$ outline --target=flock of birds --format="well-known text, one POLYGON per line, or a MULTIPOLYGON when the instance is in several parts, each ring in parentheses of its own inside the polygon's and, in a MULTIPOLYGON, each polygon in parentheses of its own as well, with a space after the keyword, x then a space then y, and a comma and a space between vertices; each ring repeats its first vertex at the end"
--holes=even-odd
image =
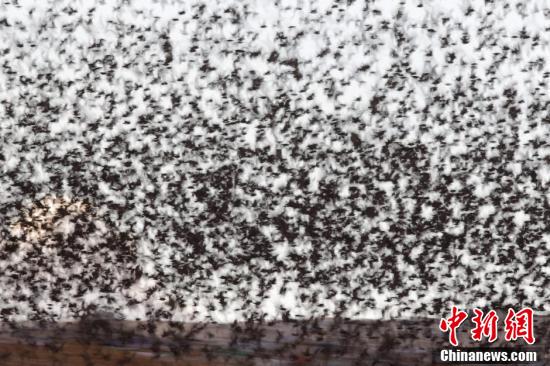
POLYGON ((16 0, 0 4, 0 317, 3 321, 76 319, 92 310, 113 312, 118 319, 223 322, 273 319, 442 317, 451 306, 500 308, 530 306, 540 312, 548 310, 550 234, 550 116, 549 79, 550 5, 544 1, 346 0, 298 1, 95 1, 89 2, 16 0))

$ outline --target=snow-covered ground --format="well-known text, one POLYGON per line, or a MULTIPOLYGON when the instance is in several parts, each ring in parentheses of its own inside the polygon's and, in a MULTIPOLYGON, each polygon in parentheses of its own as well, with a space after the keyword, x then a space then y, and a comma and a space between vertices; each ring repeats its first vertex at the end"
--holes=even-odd
POLYGON ((131 319, 215 320, 223 322, 252 317, 276 318, 343 315, 355 318, 442 316, 450 306, 530 307, 548 311, 550 234, 550 119, 549 76, 550 4, 545 1, 259 1, 33 1, 3 2, 0 6, 0 310, 3 319, 74 318, 93 305, 131 319))

